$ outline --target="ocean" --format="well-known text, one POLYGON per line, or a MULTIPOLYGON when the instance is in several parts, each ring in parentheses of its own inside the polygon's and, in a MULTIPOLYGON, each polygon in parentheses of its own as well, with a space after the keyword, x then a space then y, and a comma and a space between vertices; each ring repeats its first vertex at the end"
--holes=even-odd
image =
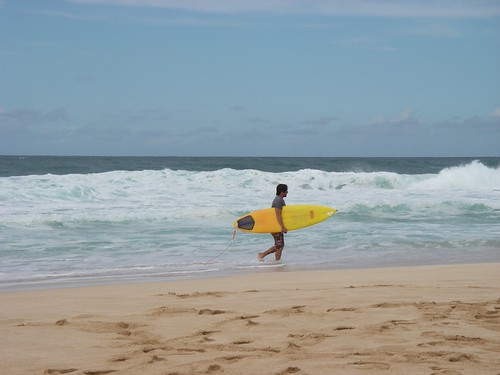
POLYGON ((500 262, 500 158, 369 158, 167 157, 70 157, 0 156, 0 290, 27 289, 213 277, 230 274, 418 265, 493 262, 500 262), (264 263, 257 261, 256 254, 270 247, 273 242, 270 235, 238 232, 234 238, 232 224, 236 218, 254 210, 270 206, 278 182, 289 185, 287 204, 318 204, 337 208, 337 214, 320 224, 289 233, 285 236, 286 246, 280 263, 273 262, 271 254, 264 263))

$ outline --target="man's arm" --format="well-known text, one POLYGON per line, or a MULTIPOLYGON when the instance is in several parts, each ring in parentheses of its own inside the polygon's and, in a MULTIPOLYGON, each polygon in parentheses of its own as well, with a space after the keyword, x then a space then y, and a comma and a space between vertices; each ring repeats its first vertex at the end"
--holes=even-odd
POLYGON ((287 233, 287 229, 284 225, 282 219, 282 208, 277 208, 277 207, 275 208, 277 220, 281 228, 282 233, 287 233))

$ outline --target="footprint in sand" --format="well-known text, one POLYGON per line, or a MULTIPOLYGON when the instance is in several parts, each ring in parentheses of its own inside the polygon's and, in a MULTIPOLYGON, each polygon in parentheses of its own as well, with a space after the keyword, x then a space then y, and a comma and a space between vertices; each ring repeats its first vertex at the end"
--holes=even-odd
POLYGON ((200 315, 212 315, 225 314, 226 312, 227 311, 221 310, 203 309, 201 310, 199 310, 198 313, 200 315))
POLYGON ((186 313, 193 312, 197 311, 194 309, 186 308, 172 307, 166 306, 162 306, 158 308, 157 308, 152 311, 151 315, 156 316, 166 315, 175 314, 181 314, 186 313))
MULTIPOLYGON (((218 292, 196 292, 191 294, 187 293, 185 294, 180 294, 173 292, 168 293, 168 295, 174 296, 180 298, 189 298, 204 297, 208 296, 209 297, 221 297, 226 293, 218 292)), ((161 294, 157 296, 163 296, 165 295, 161 294)))
POLYGON ((306 308, 306 305, 296 305, 298 306, 293 306, 289 308, 274 309, 272 310, 265 311, 265 313, 286 316, 304 313, 304 308, 306 308))
POLYGON ((357 308, 347 307, 345 308, 336 308, 338 309, 333 308, 327 309, 327 312, 353 312, 357 311, 357 308))
POLYGON ((384 303, 382 303, 375 304, 369 307, 373 308, 399 308, 405 306, 402 304, 398 303, 394 303, 382 302, 384 303))
POLYGON ((281 372, 277 373, 277 375, 284 375, 297 373, 301 371, 301 369, 297 367, 288 367, 288 368, 281 372))
POLYGON ((355 329, 355 327, 349 326, 339 326, 333 329, 336 331, 351 330, 355 329))
POLYGON ((207 373, 220 372, 222 371, 222 367, 220 365, 214 364, 216 365, 210 365, 207 370, 207 373))
POLYGON ((130 359, 131 358, 122 355, 119 355, 115 356, 108 361, 112 362, 124 362, 130 359))
POLYGON ((359 368, 365 369, 368 370, 387 370, 391 367, 388 363, 382 362, 377 362, 361 361, 357 361, 355 362, 349 363, 359 368))
POLYGON ((288 344, 293 344, 297 346, 309 346, 316 345, 324 341, 328 338, 335 337, 334 335, 330 335, 322 333, 312 332, 304 334, 291 334, 287 335, 295 341, 288 344))
POLYGON ((243 340, 238 340, 240 341, 236 341, 231 344, 235 345, 242 345, 249 344, 253 341, 243 340))

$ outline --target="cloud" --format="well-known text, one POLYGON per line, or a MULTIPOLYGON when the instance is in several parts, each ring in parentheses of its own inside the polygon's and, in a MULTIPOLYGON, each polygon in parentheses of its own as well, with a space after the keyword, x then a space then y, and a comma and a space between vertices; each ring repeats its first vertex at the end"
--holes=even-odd
POLYGON ((496 133, 497 140, 500 133, 500 115, 495 115, 495 111, 492 115, 486 116, 476 116, 464 119, 455 119, 439 122, 435 124, 436 128, 440 131, 448 132, 449 131, 462 133, 461 134, 474 136, 478 133, 491 138, 496 133))
POLYGON ((77 83, 86 84, 92 83, 94 82, 94 78, 92 76, 88 75, 81 75, 77 77, 76 80, 77 83))
POLYGON ((248 13, 300 14, 346 16, 389 17, 406 17, 410 18, 419 17, 467 18, 476 17, 494 17, 500 15, 500 5, 499 1, 479 0, 443 0, 439 1, 431 0, 412 1, 402 0, 383 0, 379 1, 367 0, 319 0, 313 1, 305 0, 182 0, 65 0, 69 2, 83 4, 147 7, 152 7, 196 12, 225 14, 248 13))
POLYGON ((109 19, 111 15, 103 14, 92 14, 94 15, 74 13, 68 11, 52 10, 47 10, 35 11, 31 10, 30 12, 40 14, 46 16, 66 19, 78 21, 104 21, 109 19))
POLYGON ((329 139, 335 141, 336 149, 345 156, 491 156, 497 156, 499 151, 498 142, 500 135, 500 117, 495 117, 491 115, 476 116, 468 118, 454 118, 437 121, 430 121, 417 115, 417 112, 411 109, 407 109, 395 115, 389 116, 378 116, 370 122, 354 124, 339 124, 339 126, 331 127, 328 132, 319 134, 317 138, 317 142, 325 142, 329 139))
POLYGON ((381 39, 373 36, 358 36, 336 40, 332 42, 335 46, 336 45, 349 48, 370 50, 374 51, 391 52, 397 51, 397 49, 388 45, 381 39))
POLYGON ((160 109, 126 110, 112 116, 106 115, 98 116, 84 124, 76 123, 69 118, 66 107, 45 111, 31 109, 5 110, 0 108, 0 153, 21 154, 30 154, 155 155, 221 155, 242 156, 246 155, 357 156, 452 156, 498 155, 498 141, 500 134, 500 108, 481 116, 431 121, 421 117, 415 109, 406 109, 391 115, 379 115, 363 123, 349 123, 334 114, 289 122, 260 118, 234 123, 230 120, 217 122, 181 117, 160 109), (277 131, 280 136, 273 136, 277 131))
POLYGON ((338 120, 338 118, 334 116, 330 116, 326 117, 322 117, 314 119, 303 121, 303 124, 307 125, 316 126, 327 126, 333 123, 338 120))
POLYGON ((51 124, 63 122, 68 120, 68 115, 65 107, 60 107, 46 112, 32 109, 21 109, 9 111, 5 110, 0 110, 0 134, 5 133, 22 133, 28 130, 39 132, 48 128, 47 124, 51 124))
POLYGON ((237 112, 242 112, 246 111, 246 108, 243 106, 237 105, 233 105, 235 106, 229 107, 230 111, 237 112))
POLYGON ((377 116, 372 122, 359 126, 359 131, 364 134, 384 134, 388 136, 430 136, 449 135, 465 137, 475 137, 479 131, 482 135, 500 133, 500 109, 495 110, 491 115, 476 116, 463 119, 459 118, 454 118, 433 122, 424 120, 417 115, 416 111, 411 109, 407 109, 396 115, 392 116, 377 116))
MULTIPOLYGON (((221 26, 234 27, 242 24, 232 20, 215 20, 207 17, 179 16, 180 15, 173 16, 157 13, 148 15, 131 12, 129 13, 125 12, 123 13, 110 11, 104 12, 100 10, 93 12, 88 12, 84 13, 79 10, 73 10, 69 11, 49 10, 41 10, 37 11, 31 10, 30 12, 54 18, 60 18, 78 21, 89 22, 98 22, 129 23, 133 24, 138 23, 143 23, 151 25, 166 26, 180 26, 193 27, 198 26, 202 27, 221 26)), ((114 4, 113 2, 99 1, 95 1, 96 5, 126 5, 124 4, 114 4)), ((82 1, 82 3, 88 4, 93 3, 90 1, 82 1)), ((67 0, 70 2, 76 3, 81 1, 77 1, 67 0)))
POLYGON ((427 21, 420 24, 407 30, 406 33, 412 35, 433 37, 452 38, 457 38, 462 36, 462 32, 458 27, 451 25, 447 23, 432 21, 427 20, 427 21))
POLYGON ((63 142, 68 139, 72 131, 71 127, 68 126, 69 118, 65 107, 62 107, 47 111, 43 111, 26 108, 8 111, 9 110, 0 110, 0 152, 3 154, 16 154, 20 151, 23 153, 39 153, 56 152, 56 144, 63 142))
POLYGON ((385 124, 398 125, 405 124, 409 122, 413 123, 418 122, 418 120, 415 115, 415 111, 412 109, 407 109, 396 115, 388 117, 379 115, 375 117, 372 123, 376 125, 385 124))
POLYGON ((270 124, 270 121, 262 117, 256 116, 254 116, 248 119, 248 123, 252 124, 253 125, 266 125, 270 124))

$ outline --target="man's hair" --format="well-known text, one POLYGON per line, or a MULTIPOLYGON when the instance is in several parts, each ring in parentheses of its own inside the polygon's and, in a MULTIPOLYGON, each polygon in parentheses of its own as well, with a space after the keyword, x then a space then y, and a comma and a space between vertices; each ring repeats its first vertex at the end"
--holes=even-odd
POLYGON ((277 185, 276 191, 276 195, 280 195, 282 192, 286 192, 288 190, 288 186, 285 184, 281 184, 277 185))

